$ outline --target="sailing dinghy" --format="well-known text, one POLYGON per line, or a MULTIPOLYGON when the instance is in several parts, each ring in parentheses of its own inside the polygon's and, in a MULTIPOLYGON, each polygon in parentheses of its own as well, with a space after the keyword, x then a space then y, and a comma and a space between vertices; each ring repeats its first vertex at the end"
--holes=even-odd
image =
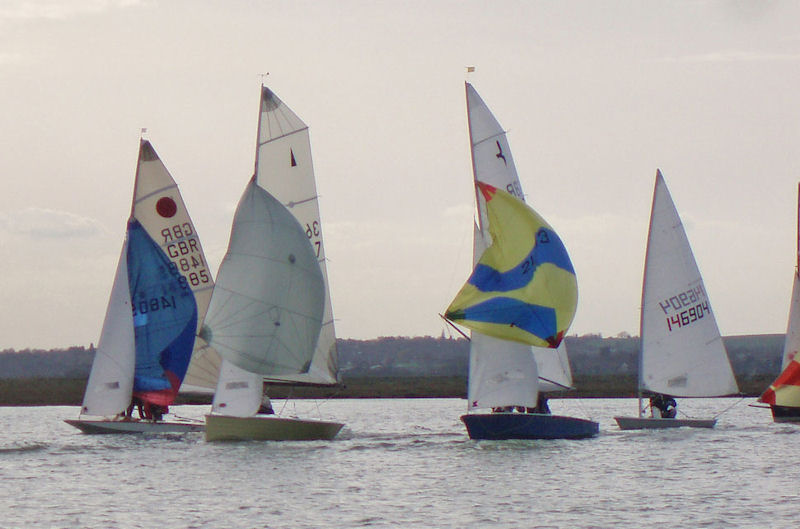
POLYGON ((174 401, 186 373, 195 348, 205 348, 205 343, 194 339, 211 297, 213 281, 197 234, 176 184, 149 141, 141 139, 131 212, 98 346, 88 381, 79 419, 65 421, 86 433, 158 433, 203 430, 203 423, 184 420, 162 421, 161 416, 174 401), (132 416, 133 399, 141 405, 145 416, 137 419, 132 416), (102 417, 95 420, 83 417, 102 417))
POLYGON ((338 370, 334 328, 308 128, 302 120, 266 87, 262 86, 254 177, 248 183, 235 213, 228 250, 219 269, 216 286, 201 334, 223 359, 211 413, 206 416, 206 437, 207 441, 230 440, 325 440, 334 438, 343 427, 342 423, 258 413, 263 397, 263 382, 286 384, 331 386, 338 384, 338 370))
POLYGON ((539 393, 569 389, 571 378, 563 338, 574 316, 577 304, 577 283, 571 261, 558 235, 538 214, 526 205, 505 132, 472 86, 466 82, 466 95, 477 212, 473 244, 474 272, 444 314, 447 319, 471 329, 468 393, 468 413, 461 417, 471 439, 574 439, 592 437, 599 432, 598 423, 588 420, 551 414, 544 405, 539 393))
POLYGON ((774 422, 800 422, 800 358, 797 357, 797 353, 800 348, 800 185, 798 185, 798 194, 797 259, 794 273, 791 302, 783 352, 781 372, 777 378, 759 398, 759 402, 769 404, 772 412, 774 422))
POLYGON ((717 419, 666 418, 652 405, 650 417, 645 416, 646 409, 643 405, 643 392, 649 393, 653 399, 680 397, 714 397, 738 394, 738 387, 711 306, 704 284, 684 229, 661 172, 657 169, 650 221, 645 262, 640 323, 639 381, 638 385, 639 417, 614 417, 622 430, 657 429, 684 427, 713 428, 717 419))

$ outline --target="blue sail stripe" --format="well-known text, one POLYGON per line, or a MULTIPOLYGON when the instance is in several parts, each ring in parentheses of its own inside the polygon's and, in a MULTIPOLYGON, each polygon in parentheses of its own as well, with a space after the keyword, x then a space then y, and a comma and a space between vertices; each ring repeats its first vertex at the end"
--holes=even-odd
POLYGON ((556 315, 555 309, 538 305, 526 303, 517 299, 505 297, 496 297, 464 309, 464 319, 488 323, 505 324, 522 329, 544 340, 554 337, 558 334, 556 315))
POLYGON ((520 263, 506 272, 500 272, 486 265, 478 263, 467 282, 483 292, 507 292, 519 289, 530 283, 539 267, 545 263, 550 263, 573 274, 574 270, 563 243, 555 232, 546 228, 541 228, 536 234, 536 244, 520 263))

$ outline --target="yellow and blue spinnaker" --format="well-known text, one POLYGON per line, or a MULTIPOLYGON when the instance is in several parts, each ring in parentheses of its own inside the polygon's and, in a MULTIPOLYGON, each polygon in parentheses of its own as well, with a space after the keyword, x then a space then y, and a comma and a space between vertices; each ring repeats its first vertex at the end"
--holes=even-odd
POLYGON ((534 210, 512 195, 483 182, 476 182, 485 199, 492 245, 483 253, 470 277, 447 309, 445 318, 486 335, 536 346, 557 348, 573 320, 577 305, 577 279, 566 249, 557 234, 534 210))

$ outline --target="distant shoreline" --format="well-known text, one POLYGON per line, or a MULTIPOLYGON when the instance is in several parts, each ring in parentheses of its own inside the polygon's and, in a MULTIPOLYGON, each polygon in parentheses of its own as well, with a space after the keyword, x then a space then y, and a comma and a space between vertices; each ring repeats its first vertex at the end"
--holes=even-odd
MULTIPOLYGON (((457 376, 360 377, 344 378, 342 387, 329 388, 272 386, 267 390, 272 398, 322 399, 361 398, 466 398, 466 377, 457 376)), ((0 406, 14 406, 81 405, 87 378, 17 378, 13 379, 0 379, 0 406)), ((576 389, 560 394, 554 394, 552 398, 627 398, 636 397, 636 379, 631 376, 575 376, 576 389)), ((759 375, 738 380, 743 396, 756 397, 768 387, 774 377, 759 375)), ((211 404, 211 395, 180 395, 178 404, 211 404)))

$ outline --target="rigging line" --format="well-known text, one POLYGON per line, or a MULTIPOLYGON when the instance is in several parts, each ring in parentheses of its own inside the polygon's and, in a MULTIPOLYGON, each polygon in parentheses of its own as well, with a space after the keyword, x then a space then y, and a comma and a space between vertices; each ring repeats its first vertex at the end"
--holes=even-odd
POLYGON ((735 402, 727 408, 722 411, 713 417, 713 419, 715 419, 728 411, 742 402, 749 397, 743 396, 742 396, 740 400, 736 402, 735 402))
POLYGON ((479 145, 485 142, 489 141, 498 137, 506 135, 506 131, 502 129, 502 131, 486 138, 482 139, 479 141, 473 143, 474 147, 479 145))
POLYGON ((174 188, 178 188, 177 182, 172 184, 164 187, 153 191, 150 193, 136 200, 135 203, 137 204, 142 201, 166 190, 174 188))
POLYGON ((293 130, 287 133, 283 133, 275 137, 271 137, 267 140, 262 142, 258 142, 257 147, 261 147, 270 143, 286 137, 291 136, 300 132, 308 130, 308 126, 300 129, 293 130))
POLYGON ((560 383, 542 376, 538 376, 538 379, 543 381, 548 382, 565 389, 565 390, 569 390, 574 389, 573 387, 564 385, 560 383))
MULTIPOLYGON (((299 205, 317 200, 318 200, 319 196, 318 194, 314 196, 309 198, 308 198, 296 201, 291 201, 283 205, 288 208, 292 208, 297 205, 299 205)), ((319 222, 319 219, 317 219, 317 222, 319 222)))
POLYGON ((449 325, 458 332, 461 336, 465 338, 466 340, 471 341, 471 338, 465 333, 459 329, 456 325, 441 314, 438 315, 449 325))

